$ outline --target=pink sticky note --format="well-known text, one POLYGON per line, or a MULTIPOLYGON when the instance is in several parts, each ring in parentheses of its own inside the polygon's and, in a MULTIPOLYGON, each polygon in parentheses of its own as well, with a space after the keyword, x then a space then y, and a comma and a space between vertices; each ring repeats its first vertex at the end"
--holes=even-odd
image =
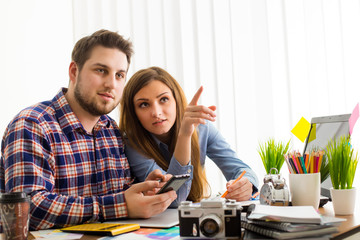
POLYGON ((351 136, 353 129, 356 122, 359 117, 359 102, 354 109, 349 119, 349 132, 351 136))

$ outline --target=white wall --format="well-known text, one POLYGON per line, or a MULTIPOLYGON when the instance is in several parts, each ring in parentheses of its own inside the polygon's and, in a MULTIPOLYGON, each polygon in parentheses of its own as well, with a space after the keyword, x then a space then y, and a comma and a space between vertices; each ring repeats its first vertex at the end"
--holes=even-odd
MULTIPOLYGON (((278 140, 292 140, 293 149, 303 149, 303 144, 291 134, 291 130, 302 116, 310 121, 312 117, 350 113, 360 99, 360 2, 356 0, 164 0, 88 0, 0 0, 0 55, 1 86, 0 91, 0 133, 4 131, 7 124, 18 111, 31 104, 52 98, 60 88, 68 84, 67 72, 73 45, 79 38, 103 27, 117 32, 134 41, 135 53, 129 73, 129 77, 137 70, 154 65, 167 69, 182 85, 189 100, 201 84, 205 89, 200 102, 206 105, 217 105, 217 126, 242 159, 256 171, 261 182, 265 172, 257 151, 258 143, 274 136, 278 140)), ((207 171, 214 191, 223 190, 226 182, 212 162, 208 160, 207 171)), ((353 135, 353 146, 360 150, 359 131, 359 122, 355 127, 353 135)), ((117 119, 119 114, 115 111, 110 115, 117 119)), ((282 171, 285 176, 288 170, 284 167, 282 171)))
POLYGON ((22 109, 37 102, 52 99, 61 86, 67 86, 68 82, 68 76, 67 71, 71 57, 71 52, 73 45, 73 36, 72 5, 70 1, 23 1, 15 0, 13 1, 0 1, 0 27, 1 31, 0 46, 0 70, 1 74, 0 81, 0 109, 1 113, 0 126, 0 131, 2 135, 7 125, 14 116, 22 109))

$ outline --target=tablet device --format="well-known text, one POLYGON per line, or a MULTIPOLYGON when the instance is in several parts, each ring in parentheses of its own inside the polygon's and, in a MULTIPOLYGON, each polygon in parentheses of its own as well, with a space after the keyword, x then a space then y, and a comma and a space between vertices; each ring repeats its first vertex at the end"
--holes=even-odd
MULTIPOLYGON (((335 139, 344 136, 349 136, 349 119, 352 114, 345 114, 341 115, 337 115, 318 117, 312 118, 310 130, 305 142, 304 152, 302 153, 310 152, 314 149, 321 150, 325 150, 326 152, 326 147, 330 140, 335 139), (310 136, 316 136, 314 140, 309 141, 310 136)), ((330 177, 329 177, 321 183, 321 195, 322 195, 331 199, 330 193, 330 189, 332 185, 330 177)))
POLYGON ((184 174, 182 175, 173 175, 164 185, 156 194, 159 194, 167 192, 172 190, 176 191, 189 179, 190 175, 191 174, 184 174))

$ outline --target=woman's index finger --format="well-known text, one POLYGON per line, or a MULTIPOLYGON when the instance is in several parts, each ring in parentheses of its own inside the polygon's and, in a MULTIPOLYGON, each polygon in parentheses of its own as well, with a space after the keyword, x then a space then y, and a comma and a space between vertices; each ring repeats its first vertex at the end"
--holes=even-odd
POLYGON ((195 94, 193 98, 189 104, 190 105, 197 105, 198 102, 200 97, 203 90, 203 86, 201 86, 195 94))

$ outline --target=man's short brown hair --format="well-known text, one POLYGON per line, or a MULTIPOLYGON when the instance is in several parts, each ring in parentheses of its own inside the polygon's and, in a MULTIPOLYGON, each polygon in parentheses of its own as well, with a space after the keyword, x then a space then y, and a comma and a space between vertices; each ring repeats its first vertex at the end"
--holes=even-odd
POLYGON ((82 38, 76 43, 72 52, 72 60, 77 64, 80 72, 85 63, 90 57, 90 55, 94 47, 98 46, 102 46, 108 48, 115 48, 119 50, 125 54, 127 58, 128 66, 130 65, 131 57, 133 53, 133 47, 131 41, 125 39, 120 35, 118 33, 107 30, 102 29, 95 32, 91 35, 82 38))

